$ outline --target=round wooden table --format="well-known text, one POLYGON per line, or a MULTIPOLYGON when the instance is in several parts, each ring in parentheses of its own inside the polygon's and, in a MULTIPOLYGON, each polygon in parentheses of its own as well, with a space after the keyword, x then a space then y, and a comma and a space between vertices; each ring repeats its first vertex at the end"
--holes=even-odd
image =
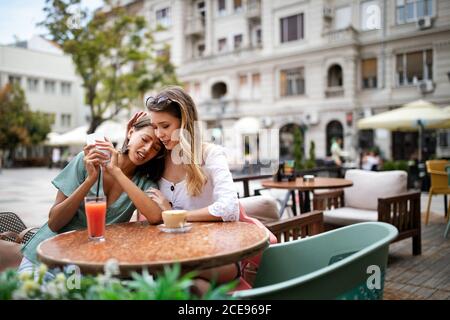
MULTIPOLYGON (((353 186, 353 181, 340 178, 314 177, 314 181, 309 181, 307 182, 303 181, 303 178, 298 178, 294 181, 286 181, 278 182, 271 180, 264 180, 261 182, 262 186, 266 188, 287 189, 291 191, 286 198, 284 205, 282 209, 283 211, 289 199, 289 195, 292 195, 294 203, 295 204, 295 190, 299 190, 299 200, 300 202, 299 207, 301 212, 303 213, 311 211, 309 192, 318 189, 338 189, 353 186)), ((294 214, 296 214, 296 210, 294 204, 294 214)))
POLYGON ((140 271, 145 268, 152 272, 161 271, 164 266, 179 263, 184 270, 203 269, 229 264, 257 254, 269 245, 269 236, 267 230, 262 229, 253 224, 242 222, 226 222, 192 223, 192 229, 185 233, 166 233, 159 230, 156 226, 150 225, 146 222, 133 222, 106 226, 105 242, 92 242, 88 240, 87 230, 73 231, 61 234, 44 241, 37 248, 38 259, 50 267, 57 267, 74 264, 80 267, 82 273, 89 274, 95 274, 103 271, 105 263, 110 259, 117 259, 122 276, 126 276, 135 271, 140 271))

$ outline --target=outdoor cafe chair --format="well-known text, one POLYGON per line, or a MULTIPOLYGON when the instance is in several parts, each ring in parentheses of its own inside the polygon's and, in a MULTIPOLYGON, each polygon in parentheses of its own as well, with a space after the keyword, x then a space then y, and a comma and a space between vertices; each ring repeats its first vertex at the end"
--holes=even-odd
MULTIPOLYGON (((444 198, 445 202, 445 208, 447 205, 447 195, 450 194, 450 189, 448 181, 448 175, 446 169, 446 167, 450 165, 450 162, 446 160, 430 160, 426 161, 426 165, 427 171, 430 176, 431 184, 429 190, 429 195, 426 213, 425 223, 428 224, 429 222, 430 209, 432 197, 435 195, 442 194, 446 196, 444 198)), ((447 218, 448 219, 450 215, 448 212, 447 208, 446 208, 447 218)))
POLYGON ((388 255, 389 244, 398 234, 397 229, 392 225, 380 222, 367 222, 352 225, 298 240, 272 245, 264 251, 254 284, 252 289, 233 292, 233 297, 240 299, 382 299, 388 255))
POLYGON ((352 187, 341 190, 326 192, 314 195, 314 210, 324 210, 324 224, 326 230, 362 222, 384 222, 394 225, 399 232, 395 242, 412 237, 412 250, 414 255, 421 255, 421 235, 420 192, 407 192, 407 172, 398 170, 378 172, 351 169, 346 172, 345 178, 354 182, 352 187))
MULTIPOLYGON (((290 218, 262 223, 264 222, 257 218, 263 216, 262 214, 257 212, 257 208, 264 211, 267 207, 267 203, 265 197, 261 196, 253 196, 255 197, 244 198, 240 199, 240 214, 239 221, 251 223, 257 225, 258 227, 267 229, 269 233, 269 241, 270 245, 285 241, 285 242, 297 239, 318 234, 323 232, 323 217, 322 212, 311 212, 290 218), (258 201, 260 204, 258 207, 258 201)), ((253 257, 245 259, 241 262, 241 272, 242 276, 236 290, 249 289, 252 285, 260 263, 261 254, 253 257)), ((276 215, 276 207, 274 211, 276 215)))
POLYGON ((0 272, 9 268, 17 268, 21 262, 22 256, 20 250, 23 244, 27 242, 35 233, 38 228, 27 228, 21 219, 13 212, 0 212, 0 272))
POLYGON ((12 212, 0 212, 0 239, 2 240, 24 244, 32 237, 39 228, 32 227, 28 229, 25 224, 18 215, 12 212))

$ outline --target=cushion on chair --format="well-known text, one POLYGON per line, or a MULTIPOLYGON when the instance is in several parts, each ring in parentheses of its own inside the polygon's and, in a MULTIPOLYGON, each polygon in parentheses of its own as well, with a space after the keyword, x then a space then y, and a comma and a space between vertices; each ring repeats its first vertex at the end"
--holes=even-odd
POLYGON ((377 210, 378 202, 378 198, 392 197, 407 192, 407 172, 398 170, 382 172, 376 172, 361 170, 348 170, 345 175, 345 179, 353 181, 353 186, 349 188, 344 188, 345 205, 349 207, 367 210, 377 210))
POLYGON ((241 198, 239 200, 248 216, 252 217, 257 219, 263 223, 273 222, 279 220, 279 216, 277 204, 276 200, 272 197, 265 195, 256 196, 241 198))
POLYGON ((352 224, 356 223, 372 221, 377 221, 378 217, 377 211, 352 208, 348 207, 344 207, 331 210, 327 210, 323 212, 324 219, 324 223, 343 226, 352 224))

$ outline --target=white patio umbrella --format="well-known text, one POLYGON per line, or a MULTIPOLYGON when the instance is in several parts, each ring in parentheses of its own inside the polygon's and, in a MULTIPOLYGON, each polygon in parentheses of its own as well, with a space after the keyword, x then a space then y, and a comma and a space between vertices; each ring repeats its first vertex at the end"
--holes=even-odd
POLYGON ((257 134, 259 129, 261 125, 259 120, 257 118, 251 117, 244 117, 235 122, 233 129, 237 132, 241 134, 257 134))
POLYGON ((446 112, 444 109, 440 108, 429 102, 424 100, 418 100, 406 104, 402 107, 397 109, 385 112, 369 117, 362 119, 357 122, 357 127, 360 129, 387 129, 393 131, 419 131, 419 161, 421 160, 422 140, 422 133, 423 129, 429 129, 450 128, 450 112, 446 112))
POLYGON ((74 146, 84 145, 86 143, 86 139, 88 126, 84 125, 76 128, 58 136, 55 140, 59 145, 74 146))
POLYGON ((60 134, 56 132, 51 132, 47 134, 46 139, 44 143, 44 145, 50 146, 54 146, 58 145, 57 143, 58 137, 59 139, 60 134))
MULTIPOLYGON (((47 137, 48 142, 45 144, 52 146, 78 146, 86 144, 88 126, 84 125, 71 130, 67 132, 62 134, 58 134, 53 132, 48 134, 47 137)), ((101 133, 108 138, 113 142, 120 143, 124 141, 125 135, 126 123, 121 123, 114 121, 110 120, 102 123, 95 131, 101 133)))
POLYGON ((126 132, 126 122, 121 123, 111 120, 110 120, 103 122, 96 130, 96 132, 100 132, 101 133, 111 141, 119 144, 123 142, 125 138, 126 132))

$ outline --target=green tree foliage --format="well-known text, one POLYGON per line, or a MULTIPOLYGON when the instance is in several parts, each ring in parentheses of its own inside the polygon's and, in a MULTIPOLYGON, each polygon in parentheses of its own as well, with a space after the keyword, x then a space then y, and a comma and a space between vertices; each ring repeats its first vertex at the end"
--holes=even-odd
POLYGON ((80 76, 85 90, 85 101, 90 109, 90 125, 87 133, 92 133, 102 122, 114 118, 121 110, 130 108, 133 103, 141 103, 143 95, 146 91, 158 88, 168 84, 178 84, 174 67, 170 62, 169 55, 155 56, 154 43, 151 30, 147 26, 145 18, 141 16, 131 15, 122 7, 113 7, 110 1, 105 1, 105 7, 110 10, 98 10, 91 14, 80 5, 80 0, 46 0, 46 20, 40 23, 48 29, 51 40, 60 45, 64 52, 71 56, 77 72, 80 76))
POLYGON ((295 127, 294 132, 294 148, 295 168, 298 172, 299 171, 304 169, 303 156, 304 158, 303 149, 303 136, 301 130, 297 127, 295 127))
POLYGON ((24 93, 20 86, 7 84, 0 91, 0 149, 13 151, 19 145, 35 145, 43 141, 51 130, 50 126, 50 122, 45 115, 39 112, 31 112, 26 101, 24 93))
POLYGON ((315 145, 315 142, 313 141, 311 141, 310 145, 309 154, 309 159, 306 161, 306 165, 305 163, 307 169, 311 169, 315 167, 316 163, 315 145))

